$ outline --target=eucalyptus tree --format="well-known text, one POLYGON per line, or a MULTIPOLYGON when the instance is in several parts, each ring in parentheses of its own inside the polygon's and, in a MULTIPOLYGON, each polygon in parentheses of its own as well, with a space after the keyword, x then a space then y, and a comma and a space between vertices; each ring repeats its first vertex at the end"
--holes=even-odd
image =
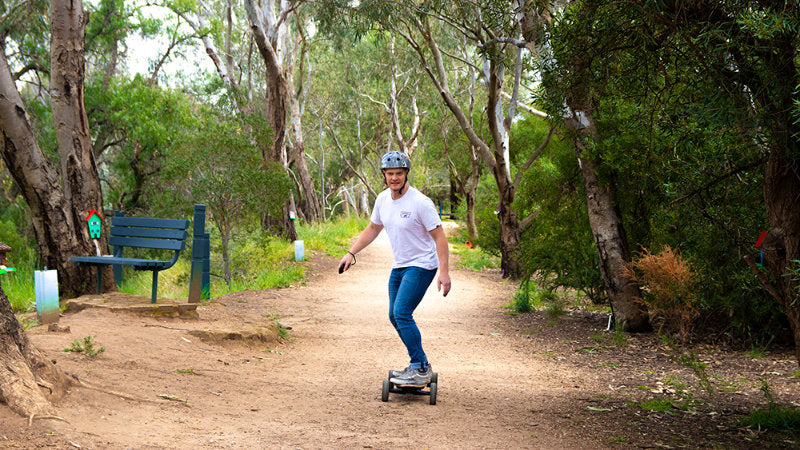
MULTIPOLYGON (((288 167, 289 157, 294 156, 294 163, 298 171, 298 183, 302 189, 306 206, 307 219, 315 220, 321 216, 320 205, 305 159, 299 101, 292 97, 303 94, 294 90, 296 80, 301 79, 295 75, 295 68, 304 66, 295 62, 304 50, 304 20, 298 9, 302 3, 283 0, 277 3, 271 0, 258 4, 251 0, 245 0, 245 9, 254 40, 265 67, 265 92, 266 116, 274 133, 272 146, 264 152, 265 160, 279 162, 288 167), (293 133, 293 141, 286 142, 287 133, 293 133), (295 23, 295 30, 290 26, 293 18, 295 23), (298 38, 292 40, 293 31, 298 38)), ((283 219, 277 220, 285 227, 290 227, 293 231, 293 223, 286 213, 283 219)))
MULTIPOLYGON (((16 84, 18 80, 11 71, 5 51, 0 58, 0 130, 3 134, 2 155, 30 210, 40 256, 47 267, 57 269, 61 275, 61 290, 66 295, 83 294, 91 285, 89 269, 79 268, 68 260, 71 255, 94 253, 94 246, 84 222, 87 212, 93 209, 102 211, 103 203, 99 177, 93 152, 84 101, 84 81, 85 75, 83 30, 87 19, 81 2, 53 2, 49 4, 50 38, 49 88, 46 98, 51 104, 58 156, 55 168, 38 143, 23 101, 16 84)), ((46 10, 43 3, 22 3, 10 9, 1 36, 3 49, 20 48, 30 51, 37 44, 39 49, 30 52, 40 56, 43 42, 28 38, 28 27, 46 29, 39 20, 46 10)), ((107 246, 106 238, 101 236, 101 247, 107 246)), ((33 65, 42 61, 30 60, 33 65)))
MULTIPOLYGON (((241 113, 247 115, 262 103, 270 128, 275 130, 273 143, 261 149, 265 163, 272 161, 280 163, 295 180, 300 203, 299 215, 311 222, 321 218, 320 206, 313 178, 307 167, 301 118, 304 91, 302 58, 306 48, 305 21, 295 6, 285 2, 279 7, 272 2, 253 6, 259 11, 251 16, 249 3, 245 2, 246 16, 239 16, 236 2, 228 0, 222 2, 203 1, 195 3, 171 1, 166 4, 195 31, 224 86, 235 93, 235 104, 241 113), (252 26, 251 17, 261 24, 266 23, 261 34, 252 26), (253 52, 258 51, 261 56, 261 65, 253 52), (257 93, 262 89, 264 94, 257 93)), ((289 216, 289 210, 294 210, 293 200, 289 198, 284 212, 275 217, 264 217, 264 225, 292 239, 297 236, 289 216)))
POLYGON ((715 80, 719 87, 717 95, 727 97, 735 106, 733 113, 739 132, 759 147, 766 160, 763 185, 764 206, 770 227, 763 244, 765 270, 756 266, 754 261, 750 261, 750 266, 767 292, 775 298, 785 311, 793 331, 796 356, 800 364, 800 280, 797 276, 797 263, 800 259, 800 215, 797 211, 800 194, 800 140, 799 101, 800 69, 797 62, 800 49, 800 6, 795 2, 754 1, 748 2, 717 2, 711 1, 654 3, 638 1, 633 2, 648 21, 654 35, 662 37, 663 43, 691 55, 690 63, 696 72, 715 80))
MULTIPOLYGON (((420 73, 416 71, 405 47, 395 48, 390 35, 377 31, 347 45, 342 45, 316 38, 309 62, 312 87, 308 93, 307 122, 316 125, 318 139, 309 143, 317 161, 325 162, 325 182, 328 192, 346 192, 350 202, 358 204, 353 193, 361 190, 374 199, 382 185, 378 170, 378 162, 380 155, 392 149, 413 153, 421 145, 419 141, 423 114, 430 102, 425 91, 419 92, 420 73), (340 158, 324 157, 331 147, 340 158)), ((423 153, 415 162, 423 163, 423 153)))
POLYGON ((271 141, 271 130, 264 125, 258 114, 252 113, 249 117, 242 116, 233 106, 229 96, 223 96, 221 104, 197 108, 195 112, 197 123, 197 132, 183 134, 180 144, 173 148, 166 163, 166 168, 160 179, 160 185, 177 194, 168 196, 164 201, 178 201, 185 205, 200 201, 207 206, 211 222, 218 229, 223 278, 230 288, 233 275, 231 271, 231 261, 236 230, 244 228, 262 213, 274 214, 281 209, 291 189, 291 180, 279 164, 272 163, 264 169, 260 153, 251 142, 267 143, 271 141), (269 187, 263 191, 254 187, 269 187))
MULTIPOLYGON (((89 253, 94 248, 82 220, 90 209, 102 210, 102 193, 92 151, 83 99, 84 87, 83 31, 86 19, 81 1, 65 2, 54 0, 48 5, 42 2, 4 3, 0 9, 0 131, 2 135, 2 157, 29 206, 40 253, 45 264, 60 271, 62 291, 67 295, 82 293, 91 277, 87 270, 81 270, 69 262, 69 255, 89 253), (41 19, 46 13, 50 20, 49 97, 55 123, 55 131, 60 161, 60 170, 55 169, 40 147, 17 85, 19 78, 30 70, 41 70, 44 65, 44 42, 29 34, 32 30, 46 31, 46 25, 41 19), (8 56, 9 49, 14 62, 26 61, 13 73, 8 56)), ((38 385, 45 386, 53 393, 63 392, 69 381, 29 343, 4 294, 0 291, 0 398, 15 411, 31 418, 52 413, 52 407, 38 385)))
POLYGON ((517 188, 522 181, 524 172, 535 160, 539 153, 534 152, 513 177, 509 154, 509 130, 518 110, 518 90, 523 74, 524 42, 515 38, 522 33, 513 3, 503 1, 461 2, 443 2, 439 1, 386 3, 377 1, 360 2, 357 10, 367 22, 360 25, 370 27, 375 24, 402 38, 417 55, 420 65, 465 134, 493 175, 499 198, 498 214, 500 233, 501 264, 504 276, 517 278, 522 275, 520 262, 516 253, 523 232, 535 217, 535 211, 520 220, 513 206, 517 188), (482 78, 485 89, 486 118, 491 138, 482 138, 475 130, 463 106, 451 90, 451 78, 462 75, 447 72, 445 59, 458 58, 454 50, 463 37, 470 47, 470 58, 460 60, 472 65, 482 78), (506 108, 503 103, 503 92, 506 88, 511 94, 506 108), (512 76, 506 73, 507 68, 512 68, 512 76))
POLYGON ((646 309, 638 300, 641 295, 638 283, 625 276, 624 267, 631 259, 630 248, 618 204, 617 187, 614 171, 606 171, 605 177, 601 173, 603 162, 601 154, 591 150, 600 137, 596 116, 596 109, 608 72, 603 70, 603 65, 612 59, 616 50, 634 45, 637 34, 629 34, 623 39, 627 16, 622 9, 604 8, 603 1, 571 1, 548 25, 551 38, 543 56, 544 88, 549 99, 551 115, 564 117, 564 126, 571 136, 584 183, 589 223, 593 234, 598 255, 599 269, 616 321, 630 331, 641 331, 651 329, 646 309), (614 14, 622 14, 619 19, 614 14))

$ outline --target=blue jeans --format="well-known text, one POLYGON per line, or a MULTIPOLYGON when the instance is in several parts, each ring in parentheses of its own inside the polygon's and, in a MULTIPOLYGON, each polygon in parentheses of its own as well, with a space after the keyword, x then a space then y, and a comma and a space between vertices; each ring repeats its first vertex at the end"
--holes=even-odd
POLYGON ((388 284, 389 296, 389 318, 408 351, 412 368, 416 369, 423 368, 428 361, 421 344, 421 335, 413 317, 413 312, 419 304, 436 273, 436 269, 430 270, 411 266, 392 269, 388 284))

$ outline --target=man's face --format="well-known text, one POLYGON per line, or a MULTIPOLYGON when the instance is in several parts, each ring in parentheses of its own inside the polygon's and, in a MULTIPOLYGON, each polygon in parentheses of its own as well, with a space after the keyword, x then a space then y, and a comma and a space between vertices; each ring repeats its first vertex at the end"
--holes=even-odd
POLYGON ((397 191, 401 189, 406 180, 407 174, 407 170, 402 168, 392 168, 390 169, 384 169, 384 174, 388 187, 393 190, 397 191))

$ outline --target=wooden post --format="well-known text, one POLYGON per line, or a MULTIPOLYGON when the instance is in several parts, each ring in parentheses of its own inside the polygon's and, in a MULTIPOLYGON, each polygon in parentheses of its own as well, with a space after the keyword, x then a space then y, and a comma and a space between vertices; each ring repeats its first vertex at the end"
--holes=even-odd
POLYGON ((192 256, 189 293, 188 302, 193 303, 198 303, 202 300, 206 300, 210 298, 210 244, 209 233, 205 233, 205 220, 206 206, 201 204, 194 204, 194 210, 192 252, 192 256))

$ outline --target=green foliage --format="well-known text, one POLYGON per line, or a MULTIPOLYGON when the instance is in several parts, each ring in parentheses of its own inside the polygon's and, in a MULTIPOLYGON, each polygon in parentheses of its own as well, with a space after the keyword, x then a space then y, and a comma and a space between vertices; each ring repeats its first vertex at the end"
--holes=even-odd
POLYGON ((788 431, 794 433, 800 432, 800 409, 780 406, 776 403, 770 387, 766 380, 760 378, 762 385, 760 389, 763 393, 768 402, 768 407, 752 412, 741 421, 742 425, 764 430, 788 431))
POLYGON ((521 283, 519 287, 515 292, 511 304, 508 306, 518 312, 529 312, 533 310, 545 307, 545 313, 550 316, 556 318, 561 316, 566 313, 563 302, 552 290, 540 288, 533 280, 526 280, 521 283))
POLYGON ((457 262, 457 267, 468 270, 477 271, 482 271, 486 269, 497 269, 500 265, 499 257, 486 253, 482 249, 475 246, 471 248, 466 247, 462 242, 460 245, 456 244, 452 253, 458 257, 457 262))
POLYGON ((25 209, 15 202, 2 206, 3 212, 0 216, 0 242, 9 245, 13 250, 7 254, 6 267, 13 267, 16 271, 0 275, 2 279, 2 287, 9 300, 13 310, 17 312, 26 312, 32 310, 35 304, 34 271, 40 269, 38 255, 35 242, 29 237, 23 234, 24 227, 30 227, 28 215, 23 215, 25 209))
POLYGON ((105 198, 115 199, 114 208, 125 210, 130 215, 147 211, 158 197, 166 194, 156 176, 172 162, 173 148, 180 148, 183 139, 201 126, 191 112, 192 104, 185 95, 177 91, 166 90, 156 86, 150 86, 146 80, 138 75, 132 79, 117 78, 106 85, 102 79, 92 79, 86 88, 86 104, 93 134, 98 136, 95 144, 103 153, 106 170, 110 171, 109 176, 103 177, 105 198))
POLYGON ((349 249, 350 239, 354 236, 358 235, 368 223, 368 219, 354 215, 348 216, 340 216, 333 220, 327 222, 310 224, 303 222, 296 224, 298 239, 304 240, 304 244, 306 248, 316 250, 335 257, 339 257, 349 249))
POLYGON ((710 377, 706 370, 708 364, 704 363, 694 352, 686 349, 676 344, 674 340, 664 335, 660 335, 663 343, 668 346, 670 351, 669 356, 675 362, 691 370, 694 374, 700 387, 707 393, 708 397, 713 399, 715 394, 715 390, 710 380, 710 377))
POLYGON ((94 336, 89 335, 80 340, 74 340, 70 347, 64 349, 63 352, 71 352, 82 353, 88 357, 93 358, 104 352, 105 348, 101 346, 97 347, 98 344, 93 340, 94 336))
MULTIPOLYGON (((519 252, 528 272, 541 274, 543 284, 550 288, 566 288, 585 293, 595 303, 601 302, 604 298, 597 262, 597 252, 587 219, 586 202, 583 192, 583 184, 576 164, 574 151, 568 147, 568 143, 555 138, 530 169, 525 182, 520 186, 515 206, 519 216, 533 213, 537 214, 528 231, 524 233, 519 252)), ((512 154, 522 162, 531 150, 541 144, 548 132, 548 126, 537 118, 528 118, 516 124, 512 131, 512 154)))
POLYGON ((531 304, 530 293, 530 281, 526 279, 521 285, 514 294, 512 302, 512 307, 518 312, 530 312, 532 308, 531 304))

